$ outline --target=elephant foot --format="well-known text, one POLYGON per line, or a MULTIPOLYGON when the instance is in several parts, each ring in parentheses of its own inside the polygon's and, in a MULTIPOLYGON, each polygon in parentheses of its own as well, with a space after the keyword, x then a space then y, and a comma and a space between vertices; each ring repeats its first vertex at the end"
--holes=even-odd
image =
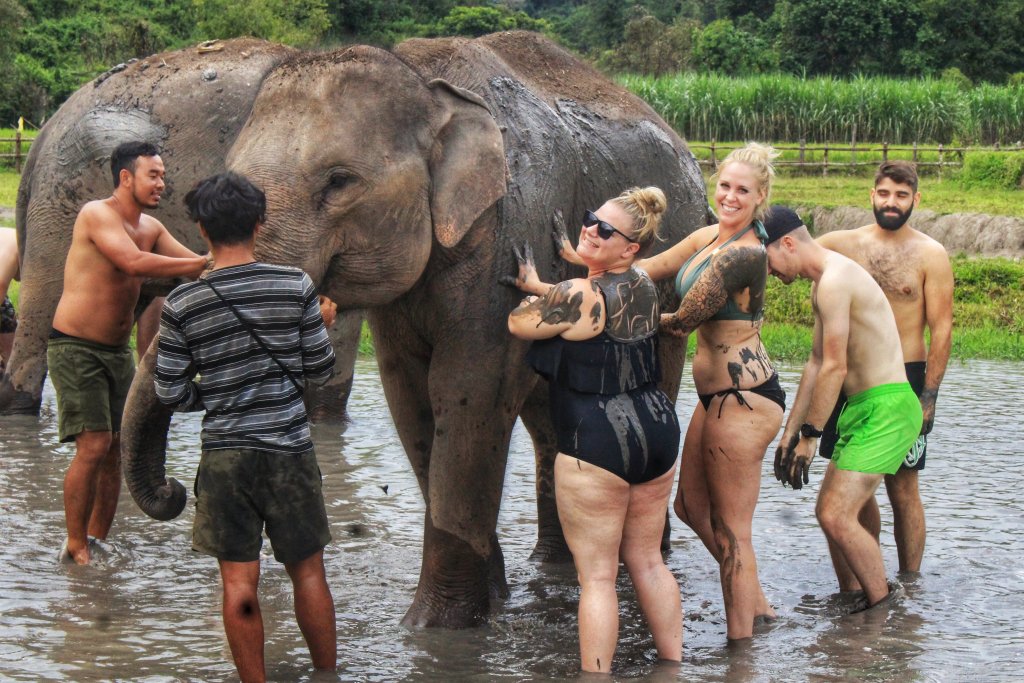
POLYGON ((426 595, 427 591, 418 590, 413 603, 400 623, 407 628, 428 628, 435 627, 451 629, 459 629, 477 627, 485 624, 489 615, 489 601, 485 594, 483 600, 468 598, 455 598, 450 596, 426 595))
POLYGON ((532 561, 544 564, 564 564, 573 562, 572 555, 563 537, 560 535, 556 538, 540 538, 529 558, 532 561))
POLYGON ((510 596, 510 592, 507 581, 505 571, 505 566, 503 554, 496 535, 492 535, 491 541, 493 550, 489 559, 489 572, 488 577, 489 597, 493 600, 505 600, 510 596))
POLYGON ((351 391, 353 380, 350 378, 342 382, 321 387, 312 387, 305 393, 306 410, 310 421, 319 424, 347 424, 349 420, 347 412, 347 404, 351 391))
POLYGON ((0 381, 0 415, 38 415, 41 403, 41 395, 35 395, 31 393, 15 389, 8 376, 4 376, 0 381))
POLYGON ((425 526, 423 558, 419 583, 413 603, 402 620, 402 625, 413 628, 434 627, 457 629, 479 626, 485 623, 489 615, 491 586, 495 583, 497 568, 501 567, 501 583, 504 584, 503 567, 500 550, 494 543, 488 557, 478 555, 469 544, 453 534, 434 528, 430 522, 428 512, 425 526))

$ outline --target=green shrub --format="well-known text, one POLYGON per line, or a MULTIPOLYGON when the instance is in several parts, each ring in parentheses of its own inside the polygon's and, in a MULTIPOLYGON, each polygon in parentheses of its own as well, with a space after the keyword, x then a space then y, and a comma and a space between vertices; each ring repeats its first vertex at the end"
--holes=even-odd
POLYGON ((965 91, 970 89, 974 86, 972 82, 958 67, 950 67, 943 70, 941 74, 941 80, 955 84, 960 89, 965 91))
POLYGON ((1017 72, 1010 75, 1008 78, 1007 86, 1011 87, 1024 87, 1024 72, 1017 72))
POLYGON ((963 167, 958 177, 961 184, 966 188, 979 188, 1012 189, 1019 187, 1024 179, 1024 153, 977 152, 973 152, 965 156, 963 167))

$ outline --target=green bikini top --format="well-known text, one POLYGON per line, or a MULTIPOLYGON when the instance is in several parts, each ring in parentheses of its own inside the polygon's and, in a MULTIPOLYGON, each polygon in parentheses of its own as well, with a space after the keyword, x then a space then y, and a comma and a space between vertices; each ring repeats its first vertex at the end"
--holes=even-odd
MULTIPOLYGON (((719 247, 711 252, 690 273, 685 272, 690 263, 714 242, 713 240, 698 251, 686 261, 678 272, 675 282, 676 291, 681 298, 685 298, 695 282, 706 269, 714 255, 721 249, 740 238, 753 228, 763 246, 767 239, 767 234, 761 222, 756 220, 732 237, 719 247)), ((708 320, 746 320, 755 321, 760 319, 763 314, 763 309, 749 312, 742 311, 730 295, 723 307, 708 320)))

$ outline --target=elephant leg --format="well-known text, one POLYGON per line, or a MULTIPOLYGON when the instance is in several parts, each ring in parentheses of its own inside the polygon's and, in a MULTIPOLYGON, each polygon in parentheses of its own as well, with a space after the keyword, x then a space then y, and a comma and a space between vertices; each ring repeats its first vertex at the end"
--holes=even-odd
POLYGON ((0 382, 0 414, 38 414, 46 372, 46 347, 54 312, 61 293, 60 283, 30 277, 32 271, 27 262, 23 268, 23 280, 19 295, 19 323, 15 335, 13 351, 0 382))
MULTIPOLYGON (((687 346, 687 338, 682 339, 666 334, 659 334, 659 352, 662 371, 662 379, 658 387, 675 403, 677 399, 682 375, 685 365, 687 346)), ((661 546, 662 551, 666 553, 670 548, 671 532, 670 521, 671 516, 667 510, 661 546)), ((682 425, 684 433, 687 426, 682 425)))
POLYGON ((382 379, 398 431, 425 495, 424 543, 420 578, 415 597, 402 623, 408 626, 460 628, 482 624, 488 616, 491 596, 507 595, 501 552, 495 532, 511 429, 523 398, 502 396, 502 387, 522 385, 524 379, 500 362, 487 366, 467 359, 503 358, 508 348, 464 340, 481 340, 469 331, 451 346, 432 348, 429 358, 410 336, 407 324, 393 320, 379 325, 375 319, 374 330, 382 379))
POLYGON ((364 311, 360 310, 339 311, 333 325, 327 330, 335 351, 334 376, 323 385, 309 387, 305 393, 306 410, 312 422, 342 422, 347 420, 347 403, 352 387, 354 372, 354 365, 358 354, 364 311))
POLYGON ((572 556, 566 543, 557 510, 554 487, 554 462, 557 451, 556 437, 550 416, 548 384, 540 380, 528 397, 520 413, 523 423, 531 437, 535 453, 535 465, 537 508, 538 539, 530 559, 544 563, 566 563, 572 561, 572 556))

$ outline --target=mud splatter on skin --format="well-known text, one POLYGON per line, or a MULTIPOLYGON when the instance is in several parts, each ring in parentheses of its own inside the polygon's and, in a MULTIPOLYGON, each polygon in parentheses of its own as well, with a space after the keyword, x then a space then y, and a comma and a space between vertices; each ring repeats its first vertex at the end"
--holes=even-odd
POLYGON ((634 270, 630 270, 623 273, 608 273, 594 279, 595 288, 599 282, 608 307, 608 319, 606 323, 606 330, 613 339, 624 341, 633 341, 647 337, 655 331, 659 317, 659 307, 657 291, 650 279, 634 270), (627 312, 633 313, 627 316, 627 312))
POLYGON ((514 310, 512 314, 517 317, 526 316, 539 316, 538 327, 542 324, 557 324, 566 323, 575 324, 582 316, 583 292, 572 293, 572 282, 564 281, 550 288, 544 296, 514 310))
POLYGON ((739 552, 735 534, 731 530, 722 520, 720 516, 713 514, 711 520, 715 541, 722 559, 720 563, 721 584, 723 593, 723 601, 727 606, 733 602, 733 580, 735 575, 742 567, 742 563, 739 557, 739 552))
POLYGON ((727 367, 732 385, 738 390, 740 386, 740 382, 743 372, 743 367, 740 363, 732 362, 728 362, 727 367))
POLYGON ((771 374, 772 369, 761 355, 747 347, 740 350, 740 359, 753 380, 759 379, 757 372, 747 365, 753 362, 760 368, 761 373, 761 377, 766 378, 771 374))

